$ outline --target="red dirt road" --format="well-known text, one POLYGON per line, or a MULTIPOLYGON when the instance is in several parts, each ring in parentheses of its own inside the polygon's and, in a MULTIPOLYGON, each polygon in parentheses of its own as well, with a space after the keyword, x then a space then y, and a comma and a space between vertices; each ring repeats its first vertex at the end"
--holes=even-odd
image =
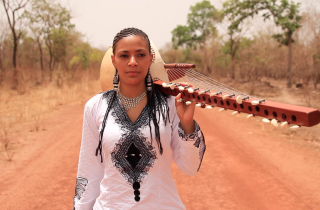
MULTIPOLYGON (((241 116, 232 117, 230 112, 219 113, 215 110, 207 110, 197 109, 196 119, 199 123, 206 137, 207 150, 200 170, 197 176, 189 177, 178 171, 176 166, 172 165, 173 173, 181 198, 188 209, 218 209, 225 210, 229 209, 252 210, 283 210, 320 209, 320 146, 288 135, 283 135, 268 125, 264 126, 260 123, 260 119, 248 121, 241 116)), ((43 131, 32 133, 28 127, 22 127, 15 137, 15 142, 21 142, 15 146, 15 154, 12 162, 6 162, 2 155, 0 159, 0 210, 29 210, 33 209, 52 210, 72 209, 78 157, 80 145, 83 107, 84 103, 62 107, 45 118, 42 122, 43 131)))

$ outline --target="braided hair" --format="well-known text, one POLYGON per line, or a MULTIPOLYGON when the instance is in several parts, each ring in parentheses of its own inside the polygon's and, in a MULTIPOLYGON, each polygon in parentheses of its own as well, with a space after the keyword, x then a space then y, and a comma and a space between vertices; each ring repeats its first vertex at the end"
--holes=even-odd
MULTIPOLYGON (((153 122, 155 131, 155 138, 157 142, 160 154, 163 154, 163 148, 160 139, 159 125, 160 117, 162 117, 166 126, 168 120, 170 123, 169 114, 169 108, 167 102, 167 95, 161 93, 153 83, 151 80, 152 87, 152 91, 147 91, 147 103, 149 119, 149 126, 151 138, 151 144, 153 139, 152 136, 151 121, 153 122), (158 119, 156 114, 158 110, 158 119)), ((151 53, 151 46, 150 41, 147 35, 142 31, 136 28, 127 28, 122 30, 114 37, 113 44, 113 54, 115 54, 115 49, 118 42, 122 39, 126 37, 133 36, 139 36, 145 39, 149 47, 149 53, 151 53)), ((110 100, 108 106, 102 125, 102 130, 101 128, 99 139, 100 139, 99 144, 96 150, 96 157, 100 151, 101 158, 101 162, 103 162, 101 153, 102 151, 102 139, 105 126, 107 118, 112 106, 113 102, 115 99, 116 91, 114 91, 110 100)), ((147 83, 147 76, 145 79, 145 83, 147 83)))
POLYGON ((147 43, 149 47, 149 53, 151 53, 151 46, 150 41, 148 37, 143 31, 136 28, 128 28, 121 30, 114 38, 113 43, 113 47, 112 45, 113 50, 113 54, 115 55, 115 51, 116 45, 120 40, 126 37, 133 36, 139 36, 143 38, 144 38, 147 43))

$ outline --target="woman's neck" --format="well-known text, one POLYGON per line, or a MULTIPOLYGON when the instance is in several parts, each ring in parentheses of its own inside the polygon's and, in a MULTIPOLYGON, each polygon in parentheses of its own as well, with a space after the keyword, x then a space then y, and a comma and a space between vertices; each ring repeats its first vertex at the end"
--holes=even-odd
POLYGON ((146 85, 143 83, 138 84, 136 85, 132 85, 124 83, 120 83, 120 86, 119 86, 121 94, 126 97, 129 98, 134 98, 139 96, 144 92, 146 91, 146 85))

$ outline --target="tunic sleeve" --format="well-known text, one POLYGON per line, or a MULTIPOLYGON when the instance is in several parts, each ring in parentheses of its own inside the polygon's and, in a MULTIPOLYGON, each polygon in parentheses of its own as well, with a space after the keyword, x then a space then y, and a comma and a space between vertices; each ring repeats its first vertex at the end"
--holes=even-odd
POLYGON ((206 148, 205 141, 203 134, 197 122, 195 120, 195 132, 191 134, 185 134, 180 124, 180 121, 175 109, 174 113, 172 125, 172 137, 171 146, 173 154, 173 159, 176 164, 181 171, 186 174, 191 176, 195 176, 200 167, 203 157, 206 148))
POLYGON ((101 163, 100 155, 96 156, 95 151, 98 145, 99 141, 99 128, 96 121, 96 115, 97 111, 90 100, 89 100, 85 107, 84 112, 83 126, 81 146, 80 150, 78 167, 76 187, 75 191, 74 204, 74 210, 85 210, 92 209, 96 199, 100 193, 100 183, 103 177, 104 171, 103 167, 103 163, 101 163))

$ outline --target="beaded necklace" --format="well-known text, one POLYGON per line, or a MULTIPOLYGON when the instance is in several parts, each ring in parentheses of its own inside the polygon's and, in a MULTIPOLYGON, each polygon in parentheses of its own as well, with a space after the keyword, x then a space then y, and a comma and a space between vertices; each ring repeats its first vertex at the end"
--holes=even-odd
POLYGON ((122 95, 118 87, 117 94, 118 96, 126 111, 127 111, 131 108, 134 107, 132 108, 136 107, 137 104, 146 96, 146 92, 144 91, 141 95, 134 98, 128 98, 122 95))

